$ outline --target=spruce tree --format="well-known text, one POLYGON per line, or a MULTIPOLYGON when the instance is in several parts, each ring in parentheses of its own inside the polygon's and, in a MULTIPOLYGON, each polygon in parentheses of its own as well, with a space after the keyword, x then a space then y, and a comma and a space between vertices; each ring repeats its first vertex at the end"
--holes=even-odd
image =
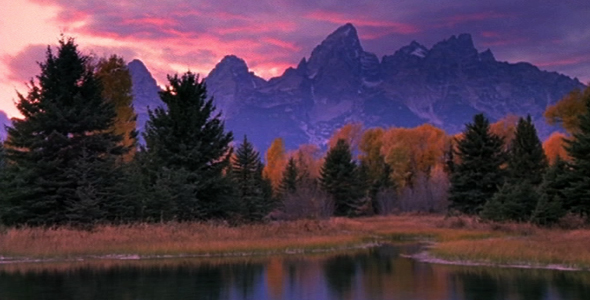
POLYGON ((112 104, 105 101, 101 94, 101 85, 88 66, 88 57, 80 54, 73 39, 61 39, 56 56, 48 47, 45 61, 40 63, 41 74, 37 76, 37 82, 31 80, 29 92, 26 96, 19 94, 18 109, 23 116, 23 119, 14 119, 12 126, 7 127, 8 134, 6 156, 10 166, 7 185, 3 199, 3 218, 8 224, 51 225, 88 223, 100 221, 103 216, 103 207, 113 200, 111 181, 118 181, 119 174, 114 168, 114 161, 128 150, 120 144, 121 136, 114 134, 111 130, 115 116, 115 111, 112 104))
POLYGON ((160 97, 166 106, 150 111, 144 135, 146 151, 149 183, 170 192, 165 198, 152 199, 150 203, 159 206, 178 207, 167 211, 171 216, 183 220, 203 219, 223 217, 231 205, 230 200, 231 196, 229 182, 223 174, 229 165, 231 153, 229 145, 233 138, 231 132, 225 133, 220 113, 216 113, 212 98, 208 97, 204 82, 191 72, 187 72, 180 77, 176 75, 168 77, 169 83, 165 91, 160 92, 160 97))
POLYGON ((322 187, 333 199, 335 206, 335 215, 340 216, 356 216, 360 215, 363 204, 362 197, 362 191, 359 187, 357 166, 352 157, 350 147, 345 140, 339 139, 334 147, 329 150, 326 156, 325 161, 320 170, 320 183, 322 187))
POLYGON ((505 171, 502 167, 506 160, 503 150, 503 140, 490 132, 489 122, 482 113, 474 116, 474 122, 467 124, 462 139, 456 140, 457 146, 456 154, 460 162, 454 165, 450 180, 451 184, 449 194, 450 208, 469 214, 475 214, 479 213, 486 202, 491 199, 498 189, 503 183, 505 179, 505 171))
POLYGON ((260 222, 274 207, 272 197, 272 187, 269 180, 262 176, 263 167, 259 153, 253 149, 253 145, 249 142, 245 136, 243 142, 236 150, 235 155, 232 160, 231 176, 234 182, 238 197, 241 215, 244 220, 250 222, 260 222))
POLYGON ((509 150, 508 163, 508 175, 511 179, 510 182, 521 181, 526 180, 534 186, 538 186, 543 181, 543 176, 548 166, 548 161, 534 125, 529 114, 526 119, 520 118, 516 129, 515 136, 512 142, 509 150))
POLYGON ((590 213, 590 95, 584 99, 586 107, 586 111, 579 116, 579 130, 573 134, 573 138, 566 141, 566 150, 571 158, 571 169, 568 176, 571 185, 565 191, 566 196, 573 212, 588 216, 590 213))
POLYGON ((531 216, 537 205, 539 195, 536 188, 529 181, 524 181, 517 184, 504 184, 499 190, 484 206, 481 215, 483 218, 495 221, 512 221, 525 222, 529 221, 531 216))
POLYGON ((539 188, 540 198, 532 214, 531 219, 532 222, 540 225, 550 225, 557 222, 571 207, 566 201, 565 191, 569 185, 569 179, 567 175, 568 169, 568 164, 558 156, 556 160, 548 169, 543 177, 543 180, 539 188))
POLYGON ((295 193, 297 189, 298 183, 300 179, 299 176, 299 172, 296 165, 295 160, 292 156, 288 161, 288 162, 283 172, 283 175, 280 182, 279 189, 282 196, 289 194, 295 193))
POLYGON ((494 200, 484 206, 483 217, 489 216, 493 219, 497 220, 501 219, 519 221, 528 221, 536 207, 539 196, 536 191, 543 179, 543 175, 547 169, 548 163, 541 142, 538 137, 536 130, 529 114, 526 119, 520 118, 516 129, 515 136, 509 148, 507 169, 508 173, 508 178, 502 187, 494 197, 494 200), (493 213, 487 211, 491 205, 496 212, 496 205, 504 206, 501 211, 505 214, 503 217, 493 216, 493 213))

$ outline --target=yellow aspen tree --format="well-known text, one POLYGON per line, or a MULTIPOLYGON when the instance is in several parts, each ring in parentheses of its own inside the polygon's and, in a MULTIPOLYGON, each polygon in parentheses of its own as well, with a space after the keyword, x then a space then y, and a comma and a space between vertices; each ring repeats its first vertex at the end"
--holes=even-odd
POLYGON ((360 123, 348 123, 336 131, 330 138, 328 144, 329 148, 333 148, 336 144, 339 139, 345 140, 350 146, 353 153, 358 149, 358 146, 362 136, 362 131, 363 125, 360 123))
POLYGON ((131 160, 135 154, 136 136, 135 130, 136 126, 136 114, 132 105, 133 98, 131 77, 125 61, 117 55, 113 55, 108 58, 101 58, 98 62, 95 68, 95 74, 102 84, 102 97, 114 104, 116 112, 116 117, 112 128, 115 135, 123 135, 122 145, 130 150, 122 159, 127 162, 131 160))
POLYGON ((588 87, 583 91, 577 89, 571 92, 560 100, 555 104, 548 107, 544 113, 547 122, 551 125, 559 124, 570 134, 577 132, 579 128, 579 116, 586 112, 586 102, 590 101, 590 87, 588 87))
POLYGON ((543 144, 543 148, 546 155, 548 159, 550 164, 553 164, 556 160, 558 156, 564 160, 569 160, 570 158, 564 146, 567 138, 565 134, 558 132, 553 132, 547 139, 543 144))
POLYGON ((276 192, 280 185, 281 179, 287 160, 284 142, 282 138, 277 138, 273 140, 265 155, 266 164, 263 170, 263 175, 271 181, 272 187, 276 192))

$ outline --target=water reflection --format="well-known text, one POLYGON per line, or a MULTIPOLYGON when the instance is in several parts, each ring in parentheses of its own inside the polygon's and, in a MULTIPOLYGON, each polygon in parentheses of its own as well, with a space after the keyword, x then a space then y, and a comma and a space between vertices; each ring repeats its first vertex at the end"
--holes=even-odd
POLYGON ((590 272, 561 272, 557 271, 448 266, 427 264, 400 257, 399 253, 411 253, 419 250, 417 245, 395 246, 390 245, 361 251, 323 255, 259 257, 251 258, 151 260, 137 261, 95 261, 71 263, 19 264, 0 265, 0 299, 217 299, 432 299, 492 299, 586 299, 590 293, 590 272))

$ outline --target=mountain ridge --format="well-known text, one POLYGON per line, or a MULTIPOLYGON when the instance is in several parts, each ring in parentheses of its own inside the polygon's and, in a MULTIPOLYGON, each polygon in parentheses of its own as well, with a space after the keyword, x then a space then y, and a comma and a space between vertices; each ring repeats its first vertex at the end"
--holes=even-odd
MULTIPOLYGON (((374 54, 364 50, 354 25, 348 23, 338 28, 312 50, 310 56, 302 58, 296 67, 287 68, 282 75, 265 80, 252 73, 244 60, 234 55, 225 56, 205 78, 209 92, 225 120, 227 129, 233 130, 238 141, 245 133, 259 149, 266 149, 274 137, 284 137, 287 147, 292 149, 303 143, 324 144, 333 131, 348 122, 362 122, 366 127, 381 126, 413 127, 423 123, 432 123, 451 134, 459 132, 475 113, 483 112, 494 122, 510 113, 524 116, 530 112, 542 136, 546 137, 553 130, 543 121, 542 114, 547 106, 553 104, 573 89, 585 87, 579 81, 558 73, 543 71, 528 62, 512 63, 497 61, 490 49, 478 52, 470 34, 454 35, 427 48, 415 41, 380 59, 374 54)), ((135 101, 144 106, 142 96, 135 93, 135 84, 133 80, 135 101)), ((146 77, 145 70, 130 67, 131 72, 145 72, 137 78, 146 77)))

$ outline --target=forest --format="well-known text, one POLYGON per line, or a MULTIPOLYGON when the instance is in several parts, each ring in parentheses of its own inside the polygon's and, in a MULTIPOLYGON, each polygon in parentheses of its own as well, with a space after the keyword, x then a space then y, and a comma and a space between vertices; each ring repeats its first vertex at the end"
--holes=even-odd
POLYGON ((131 92, 131 79, 124 59, 116 55, 98 59, 80 53, 74 39, 62 38, 55 52, 48 47, 45 60, 40 63, 41 72, 29 84, 27 94, 18 94, 17 107, 23 118, 13 118, 0 152, 0 223, 9 226, 73 227, 90 228, 97 225, 154 222, 222 221, 232 225, 280 220, 323 219, 333 216, 352 217, 418 212, 454 215, 471 215, 495 222, 519 222, 550 226, 567 222, 584 224, 590 211, 590 88, 573 91, 544 112, 548 123, 562 126, 543 143, 539 138, 530 116, 508 116, 493 124, 482 114, 475 115, 461 134, 449 135, 435 126, 426 124, 413 128, 365 128, 359 123, 347 123, 329 138, 326 152, 316 145, 302 145, 294 151, 287 151, 280 136, 263 152, 250 143, 247 136, 237 137, 227 130, 203 79, 191 72, 169 76, 166 88, 159 93, 163 105, 150 111, 143 137, 146 145, 139 145, 131 92))

